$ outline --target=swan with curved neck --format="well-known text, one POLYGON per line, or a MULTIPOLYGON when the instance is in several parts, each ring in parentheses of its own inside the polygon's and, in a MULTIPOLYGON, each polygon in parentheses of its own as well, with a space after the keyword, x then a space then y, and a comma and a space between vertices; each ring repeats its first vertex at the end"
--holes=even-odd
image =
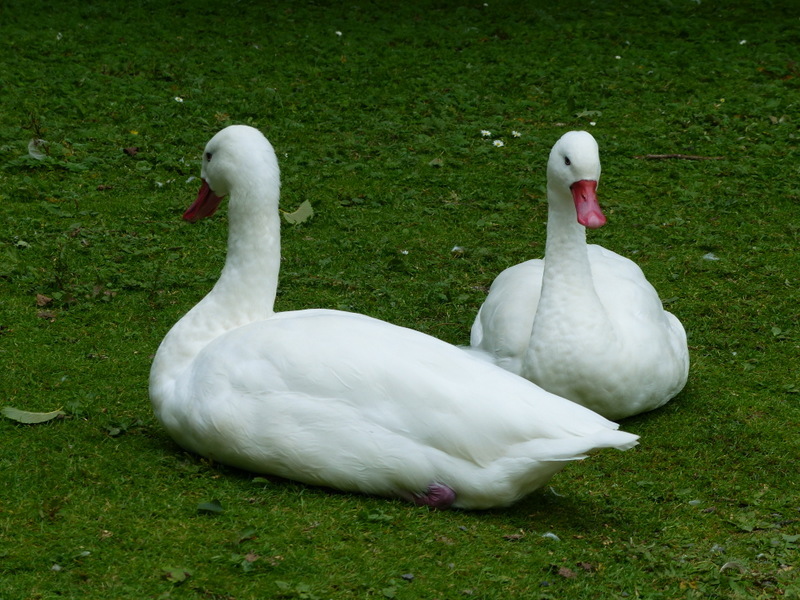
POLYGON ((350 491, 401 498, 432 507, 485 508, 510 504, 542 485, 569 461, 581 458, 596 447, 626 449, 636 444, 637 436, 617 430, 617 425, 586 409, 547 392, 525 380, 432 337, 359 314, 330 310, 304 310, 276 313, 273 309, 279 266, 279 170, 273 148, 257 129, 233 125, 214 135, 204 151, 201 192, 183 216, 191 222, 215 213, 222 197, 228 195, 229 234, 226 263, 213 289, 170 330, 157 351, 150 374, 150 394, 155 414, 174 440, 187 450, 242 469, 350 491))
POLYGON ((667 402, 683 388, 688 376, 689 360, 686 334, 678 318, 663 309, 658 294, 635 263, 602 247, 586 244, 586 228, 599 228, 607 222, 595 195, 601 172, 597 142, 588 132, 576 131, 566 133, 552 148, 547 167, 548 222, 544 260, 530 260, 506 269, 495 279, 471 329, 471 349, 483 353, 499 366, 524 377, 546 389, 615 420, 657 408, 667 402))

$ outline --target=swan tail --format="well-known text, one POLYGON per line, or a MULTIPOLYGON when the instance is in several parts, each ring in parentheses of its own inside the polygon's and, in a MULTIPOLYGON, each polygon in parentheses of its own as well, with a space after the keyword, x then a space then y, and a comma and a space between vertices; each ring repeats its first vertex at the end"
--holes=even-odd
POLYGON ((622 451, 630 449, 637 445, 639 436, 614 429, 603 429, 582 437, 555 439, 536 439, 521 445, 516 454, 525 456, 532 459, 542 461, 571 461, 584 459, 593 451, 608 448, 612 448, 622 451))

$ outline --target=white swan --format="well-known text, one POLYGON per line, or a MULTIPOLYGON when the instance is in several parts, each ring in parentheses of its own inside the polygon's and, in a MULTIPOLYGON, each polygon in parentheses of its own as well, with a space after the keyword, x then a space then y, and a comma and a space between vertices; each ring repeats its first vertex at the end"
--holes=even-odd
POLYGON ((635 263, 598 245, 587 245, 585 227, 598 228, 606 222, 597 201, 596 188, 601 173, 597 142, 588 132, 575 131, 566 134, 552 147, 547 168, 547 193, 549 206, 545 259, 524 262, 506 269, 495 279, 471 329, 471 350, 486 354, 495 364, 531 380, 547 390, 578 403, 614 420, 657 408, 676 395, 687 382, 689 363, 687 340, 683 326, 675 316, 664 310, 657 293, 635 263))
POLYGON ((433 337, 358 314, 329 310, 273 311, 279 268, 279 171, 273 147, 255 128, 232 125, 213 137, 204 150, 201 193, 183 217, 191 222, 214 213, 222 196, 230 195, 228 254, 221 276, 211 291, 171 329, 159 347, 151 369, 150 394, 155 414, 171 436, 184 448, 226 464, 252 471, 277 475, 307 483, 384 496, 397 496, 435 507, 484 508, 507 505, 542 485, 570 460, 581 458, 592 449, 607 447, 626 449, 636 444, 637 436, 616 430, 616 424, 433 337))

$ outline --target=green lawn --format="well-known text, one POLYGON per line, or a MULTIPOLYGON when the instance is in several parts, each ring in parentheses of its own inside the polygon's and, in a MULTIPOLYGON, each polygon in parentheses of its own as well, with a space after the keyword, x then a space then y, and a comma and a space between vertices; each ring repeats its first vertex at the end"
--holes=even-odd
POLYGON ((0 419, 0 600, 74 598, 142 599, 535 598, 800 598, 800 369, 799 234, 800 8, 794 0, 727 2, 722 0, 409 2, 388 10, 376 2, 80 2, 0 2, 0 405, 68 415, 38 426, 0 419), (179 218, 197 193, 201 151, 214 132, 233 122, 258 126, 274 144, 282 167, 284 211, 310 200, 316 215, 305 224, 284 226, 278 310, 324 307, 358 311, 463 345, 489 284, 503 268, 543 253, 545 164, 551 145, 568 129, 589 129, 600 143, 603 173, 599 196, 610 222, 588 238, 637 261, 688 332, 692 363, 688 387, 665 408, 621 423, 642 438, 640 446, 626 453, 606 451, 564 469, 547 488, 508 509, 484 512, 438 512, 390 501, 259 478, 190 456, 171 442, 152 415, 146 388, 151 358, 167 329, 213 285, 223 262, 227 230, 225 212, 192 227, 179 218), (695 155, 720 160, 646 159, 648 154, 695 155), (216 500, 224 512, 198 512, 198 505, 216 500))

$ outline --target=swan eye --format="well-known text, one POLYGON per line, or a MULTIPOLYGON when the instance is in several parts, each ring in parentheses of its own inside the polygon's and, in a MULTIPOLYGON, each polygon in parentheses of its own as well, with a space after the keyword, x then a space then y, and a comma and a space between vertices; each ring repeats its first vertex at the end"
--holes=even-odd
POLYGON ((564 163, 566 166, 570 166, 571 164, 571 162, 569 158, 567 157, 564 158, 564 163))
POLYGON ((205 155, 206 161, 210 162, 212 159, 212 153, 208 152, 206 152, 205 155))

